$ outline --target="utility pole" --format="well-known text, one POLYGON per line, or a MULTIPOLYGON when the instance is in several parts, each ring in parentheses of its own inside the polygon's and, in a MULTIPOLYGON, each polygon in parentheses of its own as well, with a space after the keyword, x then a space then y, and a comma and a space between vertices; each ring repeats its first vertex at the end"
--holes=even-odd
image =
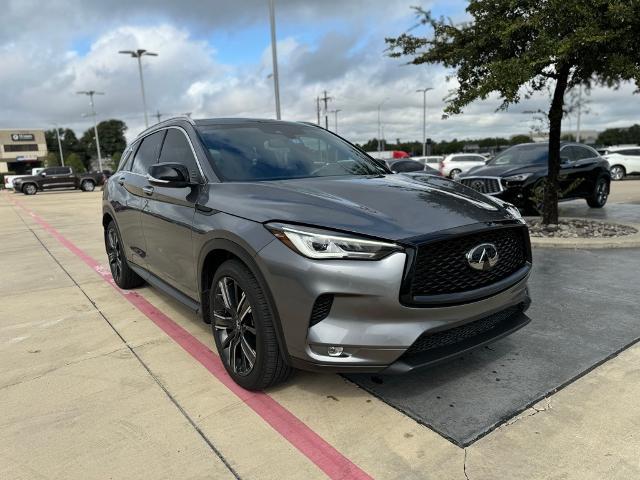
POLYGON ((55 124, 56 129, 57 139, 59 149, 61 164, 63 166, 65 166, 64 161, 63 153, 60 136, 58 124, 55 124))
POLYGON ((102 171, 102 160, 98 134, 97 125, 96 113, 93 99, 94 95, 104 95, 104 92, 99 92, 92 90, 87 91, 80 91, 76 93, 81 94, 89 96, 91 109, 91 114, 94 120, 94 130, 96 142, 96 146, 98 158, 99 170, 102 171))
POLYGON ((581 140, 581 119, 582 97, 582 86, 580 83, 579 87, 578 98, 577 120, 576 138, 576 142, 580 142, 581 140))
POLYGON ((325 89, 323 97, 321 99, 324 103, 325 124, 325 129, 329 130, 328 123, 328 101, 333 99, 334 98, 328 96, 326 91, 325 89))
POLYGON ((381 136, 383 135, 383 131, 381 121, 381 109, 382 105, 390 98, 387 97, 381 102, 377 105, 377 117, 378 131, 377 138, 378 148, 378 152, 381 152, 382 150, 381 136))
POLYGON ((320 114, 320 98, 318 95, 316 99, 317 118, 317 124, 319 127, 321 123, 320 114))
POLYGON ((157 123, 160 123, 162 114, 161 114, 158 109, 154 115, 157 119, 157 123))
POLYGON ((424 156, 426 156, 426 92, 431 90, 434 88, 429 87, 425 88, 416 90, 416 92, 423 92, 423 126, 422 147, 423 145, 422 154, 424 156))
POLYGON ((277 56, 276 35, 275 12, 274 0, 269 0, 269 14, 270 18, 271 40, 272 54, 273 72, 274 86, 276 110, 276 117, 279 121, 281 119, 280 100, 278 66, 277 56))
POLYGON ((340 109, 336 109, 331 111, 334 115, 334 123, 335 127, 334 132, 337 133, 338 133, 338 112, 343 111, 340 109))
POLYGON ((145 93, 143 77, 142 65, 141 60, 142 56, 158 56, 157 53, 150 52, 144 49, 139 49, 135 50, 129 50, 119 51, 119 53, 129 55, 133 58, 137 59, 139 70, 139 75, 141 90, 143 106, 145 122, 146 129, 149 127, 145 93))

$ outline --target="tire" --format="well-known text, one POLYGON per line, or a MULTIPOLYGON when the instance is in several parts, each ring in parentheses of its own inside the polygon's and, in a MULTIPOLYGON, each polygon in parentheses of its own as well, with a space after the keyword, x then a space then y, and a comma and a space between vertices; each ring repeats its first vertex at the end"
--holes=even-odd
POLYGON ((621 165, 614 165, 610 167, 610 169, 611 179, 615 181, 623 180, 626 175, 626 169, 621 165))
POLYGON ((286 364, 278 343, 274 326, 275 318, 273 309, 265 293, 256 278, 244 264, 237 260, 228 260, 219 267, 214 276, 210 291, 209 305, 212 322, 212 331, 218 352, 225 368, 233 380, 239 385, 248 390, 261 390, 285 381, 294 370, 286 364))
POLYGON ((455 176, 461 173, 461 170, 459 169, 452 169, 449 174, 449 178, 452 179, 454 179, 455 176))
POLYGON ((93 181, 89 180, 83 180, 80 187, 82 191, 87 192, 89 192, 94 191, 95 187, 95 183, 93 181))
POLYGON ((105 230, 105 246, 109 261, 109 265, 112 276, 117 286, 123 289, 129 289, 137 287, 144 283, 143 279, 129 267, 126 257, 124 253, 122 241, 118 230, 114 222, 110 221, 105 230))
POLYGON ((587 204, 592 208, 602 208, 606 203, 608 198, 609 190, 609 183, 605 177, 600 177, 596 182, 594 189, 590 197, 587 198, 587 204))
POLYGON ((22 192, 26 195, 35 195, 37 192, 37 186, 32 183, 28 183, 22 186, 22 192))

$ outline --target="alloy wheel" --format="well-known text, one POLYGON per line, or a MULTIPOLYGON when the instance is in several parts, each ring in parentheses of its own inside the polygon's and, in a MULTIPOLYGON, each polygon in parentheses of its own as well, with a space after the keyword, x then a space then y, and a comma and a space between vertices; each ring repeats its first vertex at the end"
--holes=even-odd
POLYGON ((624 171, 622 167, 618 166, 615 166, 610 169, 610 173, 613 180, 622 180, 624 177, 624 171))
POLYGON ((213 329, 218 341, 223 358, 227 365, 237 374, 241 376, 246 376, 253 370, 257 356, 256 352, 257 332, 253 316, 253 309, 244 291, 234 279, 228 276, 224 276, 216 283, 213 307, 213 329))
POLYGON ((31 195, 35 193, 36 192, 36 188, 34 185, 30 184, 29 184, 24 187, 25 191, 28 195, 31 195))
POLYGON ((107 251, 110 268, 114 280, 118 283, 122 274, 123 269, 121 245, 115 228, 109 228, 107 235, 107 251))
POLYGON ((607 186, 606 181, 602 180, 601 180, 597 183, 596 188, 596 199, 599 205, 603 205, 605 204, 608 197, 607 186))

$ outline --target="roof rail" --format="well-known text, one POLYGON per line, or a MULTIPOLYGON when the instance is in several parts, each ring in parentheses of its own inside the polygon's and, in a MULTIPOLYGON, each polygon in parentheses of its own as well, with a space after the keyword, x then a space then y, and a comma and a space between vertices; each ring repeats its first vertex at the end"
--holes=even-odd
POLYGON ((177 120, 184 120, 188 121, 191 125, 196 126, 195 121, 190 117, 186 115, 177 115, 172 117, 155 124, 145 129, 138 134, 138 136, 142 135, 151 130, 159 127, 163 126, 168 123, 177 120))

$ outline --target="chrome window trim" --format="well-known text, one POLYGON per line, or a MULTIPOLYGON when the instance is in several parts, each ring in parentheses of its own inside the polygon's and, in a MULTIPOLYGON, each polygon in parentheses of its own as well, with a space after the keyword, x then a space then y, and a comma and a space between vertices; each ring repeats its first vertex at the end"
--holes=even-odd
MULTIPOLYGON (((202 181, 198 184, 206 184, 208 180, 202 168, 194 147, 192 142, 186 130, 182 127, 175 125, 170 125, 168 126, 164 126, 155 130, 147 132, 144 132, 132 142, 132 146, 141 142, 148 136, 158 132, 170 129, 176 129, 182 132, 186 138, 188 142, 193 156, 201 176, 202 181)), ((128 171, 128 173, 141 176, 147 178, 147 179, 151 178, 149 174, 145 175, 128 171)), ((162 146, 159 154, 158 161, 162 151, 162 146)), ((135 158, 132 160, 135 161, 135 158)), ((163 144, 164 146, 164 139, 163 144)))

